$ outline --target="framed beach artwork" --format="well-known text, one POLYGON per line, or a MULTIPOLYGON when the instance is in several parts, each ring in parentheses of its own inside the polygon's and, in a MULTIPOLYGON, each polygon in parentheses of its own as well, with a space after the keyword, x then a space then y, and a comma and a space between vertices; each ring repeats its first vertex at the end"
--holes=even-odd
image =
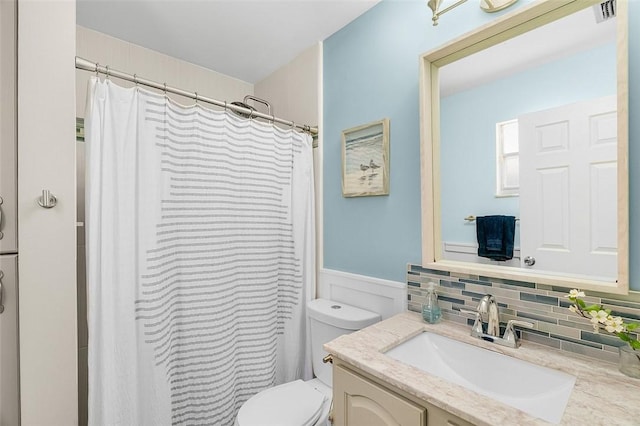
POLYGON ((389 119, 387 118, 367 124, 342 131, 342 192, 344 197, 389 195, 389 119))

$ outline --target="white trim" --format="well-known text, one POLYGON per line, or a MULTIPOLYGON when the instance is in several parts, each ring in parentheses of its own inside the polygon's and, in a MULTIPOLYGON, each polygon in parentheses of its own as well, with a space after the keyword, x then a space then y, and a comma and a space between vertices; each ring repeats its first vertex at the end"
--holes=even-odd
POLYGON ((443 260, 449 260, 474 263, 479 263, 492 265, 520 267, 520 248, 518 247, 514 248, 513 254, 513 258, 507 261, 501 262, 494 261, 490 259, 477 256, 477 252, 478 248, 477 244, 449 242, 443 242, 443 260))
POLYGON ((404 283, 322 268, 319 272, 318 287, 318 297, 344 303, 380 314, 383 320, 407 310, 407 285, 404 283))
POLYGON ((323 254, 324 252, 324 241, 323 237, 324 233, 324 221, 323 186, 324 140, 323 136, 324 132, 323 95, 324 91, 323 84, 323 42, 319 41, 318 76, 318 140, 317 138, 318 146, 315 150, 317 170, 315 174, 317 179, 316 184, 317 191, 315 200, 316 204, 316 247, 317 253, 316 257, 318 276, 319 279, 323 266, 324 260, 323 254))
POLYGON ((495 144, 496 150, 496 197, 503 197, 518 196, 520 187, 519 184, 519 176, 518 179, 518 185, 510 187, 506 186, 505 182, 506 178, 506 169, 505 165, 506 159, 515 157, 519 160, 519 143, 517 131, 516 132, 515 141, 518 148, 516 152, 505 153, 505 127, 513 125, 518 126, 518 119, 512 119, 499 122, 496 123, 496 133, 495 131, 496 140, 495 144))

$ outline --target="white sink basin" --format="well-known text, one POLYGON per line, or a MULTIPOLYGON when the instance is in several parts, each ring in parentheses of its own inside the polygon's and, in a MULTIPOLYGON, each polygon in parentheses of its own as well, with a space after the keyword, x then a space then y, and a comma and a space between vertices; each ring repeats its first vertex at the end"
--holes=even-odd
POLYGON ((508 356, 461 342, 429 332, 425 332, 387 351, 386 355, 397 360, 454 383, 504 403, 539 418, 552 423, 559 423, 575 383, 575 377, 563 372, 540 366, 508 356))

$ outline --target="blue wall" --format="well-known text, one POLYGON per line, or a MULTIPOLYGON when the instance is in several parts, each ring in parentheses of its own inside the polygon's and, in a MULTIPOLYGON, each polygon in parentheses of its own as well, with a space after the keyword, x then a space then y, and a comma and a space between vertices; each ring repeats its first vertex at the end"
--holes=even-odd
MULTIPOLYGON (((404 282, 407 262, 421 263, 421 244, 419 122, 419 55, 531 1, 521 0, 512 8, 496 14, 486 14, 473 2, 466 3, 442 16, 438 27, 431 26, 431 13, 424 0, 384 1, 324 42, 324 147, 324 264, 326 268, 404 282), (341 130, 380 119, 388 116, 391 123, 390 146, 390 196, 343 198, 341 192, 341 130)), ((640 41, 640 1, 632 0, 630 6, 630 74, 640 69, 639 57, 640 41)), ((631 167, 631 213, 640 211, 640 172, 631 167)), ((630 117, 640 109, 640 79, 630 78, 630 117)), ((640 121, 631 119, 630 158, 640 158, 640 148, 633 143, 640 137, 640 121)), ((640 229, 631 222, 631 260, 640 250, 640 229)), ((632 286, 640 290, 640 262, 632 262, 632 286)))
MULTIPOLYGON (((441 172, 442 240, 448 242, 476 244, 476 224, 466 222, 462 219, 469 215, 505 214, 519 217, 519 197, 495 197, 496 183, 495 123, 514 119, 523 114, 547 109, 576 102, 616 94, 616 44, 611 42, 507 77, 445 97, 441 101, 441 172)), ((516 232, 516 247, 520 246, 516 232)))

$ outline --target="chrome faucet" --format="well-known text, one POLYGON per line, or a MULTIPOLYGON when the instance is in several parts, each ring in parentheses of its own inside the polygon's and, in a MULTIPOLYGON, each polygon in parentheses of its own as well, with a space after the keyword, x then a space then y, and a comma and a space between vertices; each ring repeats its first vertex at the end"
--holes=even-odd
POLYGON ((480 301, 477 307, 477 311, 480 315, 483 330, 486 334, 499 337, 499 319, 498 306, 493 295, 485 295, 480 301))
POLYGON ((529 328, 533 328, 534 324, 525 321, 513 320, 509 320, 505 330, 504 335, 500 337, 499 315, 498 306, 494 296, 487 294, 481 298, 475 311, 463 309, 459 309, 461 313, 470 314, 475 316, 475 321, 472 327, 471 336, 512 348, 516 348, 520 346, 520 342, 515 331, 514 326, 519 326, 529 328))

